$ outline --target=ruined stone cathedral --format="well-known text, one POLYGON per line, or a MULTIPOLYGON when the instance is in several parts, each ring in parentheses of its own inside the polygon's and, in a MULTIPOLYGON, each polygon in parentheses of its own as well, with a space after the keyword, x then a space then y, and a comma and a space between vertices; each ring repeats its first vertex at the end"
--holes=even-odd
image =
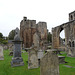
POLYGON ((30 20, 26 18, 28 17, 24 17, 22 21, 20 23, 20 32, 21 38, 23 42, 23 46, 24 48, 28 48, 31 47, 36 41, 36 45, 37 43, 40 47, 41 46, 45 43, 47 42, 47 23, 45 22, 40 22, 36 24, 36 20, 30 20), (34 39, 33 40, 33 38, 34 38, 34 39))
POLYGON ((75 11, 72 11, 74 12, 69 13, 69 22, 62 24, 56 27, 52 28, 52 47, 55 49, 65 48, 65 51, 67 51, 69 57, 70 56, 75 57, 75 11), (63 29, 65 33, 65 44, 63 47, 61 43, 62 40, 60 38, 60 34, 63 29))

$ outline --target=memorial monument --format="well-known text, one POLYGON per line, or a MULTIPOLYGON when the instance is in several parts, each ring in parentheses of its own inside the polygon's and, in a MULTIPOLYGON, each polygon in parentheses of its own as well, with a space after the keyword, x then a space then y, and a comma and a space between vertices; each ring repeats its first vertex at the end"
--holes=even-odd
POLYGON ((23 66, 24 65, 23 58, 21 56, 21 42, 22 42, 20 38, 20 33, 18 28, 16 28, 15 33, 14 41, 12 41, 14 44, 13 53, 13 57, 11 63, 11 65, 12 67, 17 66, 23 66))

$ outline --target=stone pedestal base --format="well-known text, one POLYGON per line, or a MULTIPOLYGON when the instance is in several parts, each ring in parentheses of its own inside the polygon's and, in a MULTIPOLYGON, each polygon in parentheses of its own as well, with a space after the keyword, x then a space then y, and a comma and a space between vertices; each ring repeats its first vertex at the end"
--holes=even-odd
POLYGON ((15 57, 17 58, 12 58, 11 65, 12 67, 19 66, 23 66, 24 64, 23 59, 20 57, 15 57))

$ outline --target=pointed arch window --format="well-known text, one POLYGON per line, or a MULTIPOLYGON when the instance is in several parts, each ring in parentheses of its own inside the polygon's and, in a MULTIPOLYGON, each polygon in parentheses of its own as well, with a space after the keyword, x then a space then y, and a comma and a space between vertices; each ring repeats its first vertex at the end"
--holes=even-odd
POLYGON ((74 47, 74 40, 72 43, 72 47, 74 47))
POLYGON ((73 16, 71 14, 71 20, 73 20, 73 16))
POLYGON ((69 41, 69 45, 71 48, 71 41, 69 41))

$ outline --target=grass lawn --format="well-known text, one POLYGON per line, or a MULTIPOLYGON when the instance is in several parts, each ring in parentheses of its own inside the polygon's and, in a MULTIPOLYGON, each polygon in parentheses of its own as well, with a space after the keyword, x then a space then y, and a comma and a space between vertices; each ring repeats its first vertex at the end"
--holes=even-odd
MULTIPOLYGON (((22 53, 23 60, 24 62, 24 66, 15 67, 11 67, 11 62, 10 64, 12 57, 13 56, 9 56, 9 50, 4 50, 4 60, 0 60, 0 75, 40 75, 40 68, 28 70, 28 63, 27 65, 28 58, 28 54, 26 52, 22 53)), ((65 54, 62 55, 66 57, 65 60, 65 61, 69 63, 62 64, 61 63, 59 67, 60 69, 60 75, 75 75, 75 68, 70 68, 63 66, 66 65, 67 65, 75 67, 75 60, 74 56, 73 58, 65 56, 67 55, 65 54)))
POLYGON ((69 63, 62 64, 61 63, 59 67, 60 69, 60 75, 75 75, 75 67, 74 69, 75 65, 75 57, 67 57, 67 54, 65 53, 61 55, 62 57, 62 55, 66 57, 65 60, 65 61, 69 63), (63 65, 67 65, 72 66, 72 68, 66 67, 63 65))

